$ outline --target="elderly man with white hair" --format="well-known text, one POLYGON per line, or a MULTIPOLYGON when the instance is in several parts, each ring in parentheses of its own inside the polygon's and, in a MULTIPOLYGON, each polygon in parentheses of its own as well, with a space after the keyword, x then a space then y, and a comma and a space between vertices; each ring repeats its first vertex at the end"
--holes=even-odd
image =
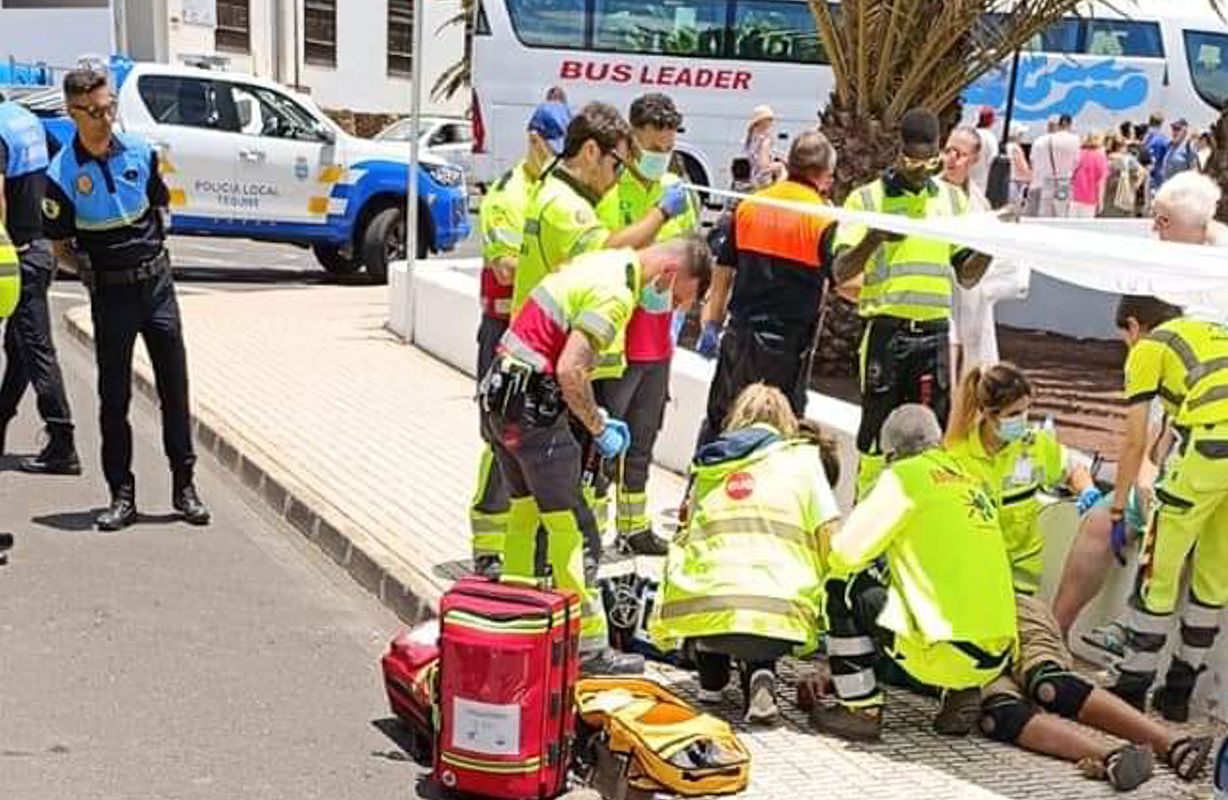
POLYGON ((812 723, 820 730, 853 739, 876 739, 881 734, 883 697, 873 670, 881 654, 887 656, 913 681, 942 690, 943 706, 934 722, 935 731, 948 735, 967 735, 979 718, 979 689, 998 677, 1009 660, 1015 641, 1015 608, 1010 566, 999 523, 998 511, 987 484, 941 448, 941 430, 930 408, 909 403, 894 410, 884 423, 880 440, 889 463, 872 490, 830 541, 827 591, 830 663, 837 702, 817 705, 812 712, 812 723), (872 568, 883 558, 890 574, 884 587, 876 582, 872 568))
MULTIPOLYGON (((1220 189, 1212 179, 1199 173, 1188 171, 1173 175, 1156 193, 1153 204, 1153 230, 1161 241, 1218 247, 1228 247, 1228 227, 1214 219, 1222 194, 1220 189)), ((1167 295, 1163 299, 1185 308, 1185 316, 1228 324, 1228 290, 1211 290, 1195 294, 1167 295)))

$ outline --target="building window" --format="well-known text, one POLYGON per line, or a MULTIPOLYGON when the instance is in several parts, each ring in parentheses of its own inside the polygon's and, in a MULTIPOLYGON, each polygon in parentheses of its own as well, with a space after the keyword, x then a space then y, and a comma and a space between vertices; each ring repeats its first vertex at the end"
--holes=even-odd
POLYGON ((389 0, 388 11, 388 36, 387 47, 388 53, 387 70, 389 75, 406 76, 412 75, 413 59, 413 0, 389 0))
POLYGON ((336 0, 305 0, 304 55, 306 63, 328 66, 336 66, 336 0))
POLYGON ((216 0, 216 13, 215 45, 216 49, 243 53, 250 53, 250 31, 249 0, 216 0))

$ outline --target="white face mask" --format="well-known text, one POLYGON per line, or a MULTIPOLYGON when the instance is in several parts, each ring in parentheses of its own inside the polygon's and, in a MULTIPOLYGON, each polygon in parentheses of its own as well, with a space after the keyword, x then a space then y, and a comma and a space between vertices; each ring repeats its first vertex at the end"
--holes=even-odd
POLYGON ((667 172, 673 156, 673 151, 659 152, 642 150, 636 164, 636 170, 644 178, 651 181, 659 180, 667 172))

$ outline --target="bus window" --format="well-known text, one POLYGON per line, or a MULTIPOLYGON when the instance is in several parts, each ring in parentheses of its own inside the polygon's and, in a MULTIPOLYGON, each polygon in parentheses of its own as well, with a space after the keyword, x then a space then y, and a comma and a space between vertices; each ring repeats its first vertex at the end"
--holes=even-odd
POLYGON ((528 46, 570 48, 584 48, 585 0, 507 0, 507 6, 515 33, 522 43, 528 46))
POLYGON ((813 15, 807 3, 776 0, 737 0, 734 27, 734 56, 739 59, 781 61, 808 63, 827 63, 817 32, 813 15))
POLYGON ((1080 20, 1076 18, 1065 18, 1032 37, 1021 49, 1028 51, 1033 51, 1057 53, 1077 53, 1079 49, 1080 20))
POLYGON ((1193 85, 1202 99, 1216 109, 1223 109, 1228 102, 1228 34, 1186 30, 1184 34, 1185 48, 1193 85))
POLYGON ((1160 28, 1157 23, 1117 19, 1099 19, 1087 19, 1086 42, 1085 53, 1097 56, 1164 58, 1164 53, 1160 28))
POLYGON ((708 0, 596 0, 593 49, 655 54, 668 54, 719 57, 723 55, 724 42, 725 4, 708 0))

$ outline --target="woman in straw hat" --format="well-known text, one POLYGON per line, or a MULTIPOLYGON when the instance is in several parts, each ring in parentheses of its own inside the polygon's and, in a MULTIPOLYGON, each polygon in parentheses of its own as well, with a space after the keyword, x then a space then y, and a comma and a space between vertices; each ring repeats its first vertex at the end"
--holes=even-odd
POLYGON ((775 159, 772 150, 772 129, 775 117, 772 108, 767 105, 760 105, 753 109, 744 144, 744 154, 750 165, 751 181, 755 189, 763 188, 783 179, 785 175, 785 166, 775 159))

